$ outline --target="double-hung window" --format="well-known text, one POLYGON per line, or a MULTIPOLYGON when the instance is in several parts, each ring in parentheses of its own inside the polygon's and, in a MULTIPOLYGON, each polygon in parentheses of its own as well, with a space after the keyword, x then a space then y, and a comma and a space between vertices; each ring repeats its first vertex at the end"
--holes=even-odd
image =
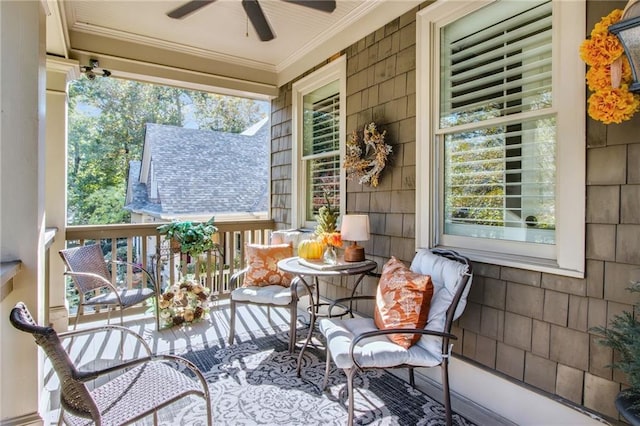
POLYGON ((344 192, 345 182, 344 173, 341 168, 345 136, 345 98, 346 60, 342 57, 293 84, 293 129, 294 140, 292 146, 292 226, 313 227, 318 209, 328 200, 342 213, 345 200, 344 192))
POLYGON ((419 245, 454 247, 481 261, 578 276, 584 273, 584 246, 585 140, 583 67, 576 51, 584 35, 584 2, 508 0, 469 2, 439 2, 419 13, 417 38, 418 64, 418 154, 422 167, 418 168, 417 224, 419 245))

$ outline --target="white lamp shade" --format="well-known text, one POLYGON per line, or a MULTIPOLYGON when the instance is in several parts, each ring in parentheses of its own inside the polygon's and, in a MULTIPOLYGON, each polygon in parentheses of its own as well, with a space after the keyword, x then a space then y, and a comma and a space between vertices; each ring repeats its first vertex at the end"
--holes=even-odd
POLYGON ((369 219, 368 215, 345 215, 342 217, 341 228, 341 239, 349 241, 365 241, 370 239, 370 232, 369 219))

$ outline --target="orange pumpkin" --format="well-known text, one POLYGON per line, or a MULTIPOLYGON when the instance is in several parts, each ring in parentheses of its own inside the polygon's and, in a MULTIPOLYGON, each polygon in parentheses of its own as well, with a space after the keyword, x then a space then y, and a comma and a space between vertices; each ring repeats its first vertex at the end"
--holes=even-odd
POLYGON ((323 251, 324 248, 322 243, 318 241, 314 240, 304 240, 299 243, 298 248, 298 254, 301 258, 309 260, 316 259, 321 259, 323 251))

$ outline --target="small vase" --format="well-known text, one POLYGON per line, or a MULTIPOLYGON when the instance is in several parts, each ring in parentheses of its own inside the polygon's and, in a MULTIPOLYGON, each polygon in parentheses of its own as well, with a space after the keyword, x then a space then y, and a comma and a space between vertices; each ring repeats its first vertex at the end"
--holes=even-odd
POLYGON ((333 265, 337 264, 337 255, 334 247, 328 244, 324 251, 323 255, 323 259, 324 263, 328 264, 333 265))

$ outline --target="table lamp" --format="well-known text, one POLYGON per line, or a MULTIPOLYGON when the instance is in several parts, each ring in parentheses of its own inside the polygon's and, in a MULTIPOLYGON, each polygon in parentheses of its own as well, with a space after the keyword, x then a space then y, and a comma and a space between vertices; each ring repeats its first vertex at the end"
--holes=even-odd
POLYGON ((356 241, 364 241, 369 240, 369 219, 368 215, 345 215, 342 217, 341 228, 341 239, 348 241, 352 241, 352 245, 346 247, 344 254, 344 260, 348 262, 356 262, 365 260, 364 253, 364 248, 358 245, 356 241))

